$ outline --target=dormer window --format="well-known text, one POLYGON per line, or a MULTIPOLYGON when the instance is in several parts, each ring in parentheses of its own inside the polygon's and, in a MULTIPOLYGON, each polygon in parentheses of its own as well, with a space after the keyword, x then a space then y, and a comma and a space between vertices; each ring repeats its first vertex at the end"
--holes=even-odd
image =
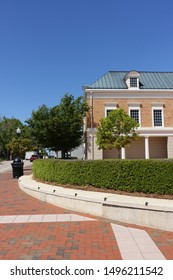
POLYGON ((140 74, 140 73, 136 71, 131 71, 127 73, 124 79, 125 79, 125 81, 127 85, 128 89, 134 90, 139 89, 140 81, 139 82, 140 74))
POLYGON ((137 82, 137 78, 130 78, 130 87, 135 87, 136 88, 138 83, 137 82))

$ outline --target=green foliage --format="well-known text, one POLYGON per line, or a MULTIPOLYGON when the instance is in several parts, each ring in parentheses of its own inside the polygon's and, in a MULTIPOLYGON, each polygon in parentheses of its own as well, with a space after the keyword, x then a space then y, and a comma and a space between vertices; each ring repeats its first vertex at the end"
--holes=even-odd
POLYGON ((159 194, 173 194, 173 161, 169 160, 106 160, 84 161, 56 160, 38 160, 33 162, 33 175, 37 178, 45 181, 54 182, 61 184, 70 184, 84 186, 89 185, 101 188, 105 188, 130 192, 156 193, 159 194))
POLYGON ((66 94, 61 100, 60 104, 55 107, 49 108, 44 105, 40 107, 37 111, 33 111, 31 118, 27 122, 31 129, 32 133, 39 143, 40 143, 46 148, 51 148, 56 151, 61 150, 63 158, 67 152, 74 149, 80 145, 82 141, 83 131, 82 132, 83 124, 83 119, 86 113, 89 109, 86 103, 84 102, 82 97, 78 97, 75 101, 74 96, 66 94))
POLYGON ((18 137, 19 138, 13 138, 12 141, 10 141, 6 146, 8 151, 9 149, 10 153, 12 156, 13 157, 19 156, 19 157, 24 159, 25 158, 25 154, 27 151, 31 151, 32 149, 33 148, 31 139, 18 137))
POLYGON ((13 118, 10 119, 10 118, 3 117, 0 121, 0 156, 5 159, 9 159, 10 157, 10 151, 7 146, 12 140, 13 138, 17 138, 17 134, 16 131, 19 126, 23 135, 27 135, 25 136, 28 137, 28 128, 21 124, 20 120, 13 118))
POLYGON ((130 144, 130 142, 134 140, 138 137, 138 133, 136 131, 139 125, 136 121, 136 120, 132 118, 122 109, 116 109, 118 110, 113 110, 106 118, 102 118, 98 127, 96 135, 97 137, 97 144, 99 147, 99 149, 109 149, 116 148, 119 150, 123 147, 124 147, 130 144))
POLYGON ((50 109, 45 105, 41 105, 38 110, 32 112, 32 117, 26 121, 26 122, 30 128, 32 136, 38 141, 38 143, 46 147, 50 147, 48 146, 49 142, 49 135, 50 137, 49 128, 49 119, 50 109))
POLYGON ((14 136, 15 138, 16 133, 16 129, 22 125, 20 121, 14 118, 11 119, 4 117, 0 120, 0 154, 3 158, 8 159, 10 155, 7 149, 6 145, 11 141, 14 136))
POLYGON ((30 128, 27 126, 22 124, 20 120, 13 118, 9 118, 3 117, 0 121, 0 157, 1 157, 5 159, 10 159, 10 156, 15 154, 19 155, 22 154, 23 156, 24 148, 24 147, 28 146, 28 148, 31 147, 31 142, 33 147, 34 143, 35 142, 31 138, 30 128), (21 133, 19 138, 16 131, 18 127, 21 129, 21 133), (19 146, 20 143, 20 148, 19 146))

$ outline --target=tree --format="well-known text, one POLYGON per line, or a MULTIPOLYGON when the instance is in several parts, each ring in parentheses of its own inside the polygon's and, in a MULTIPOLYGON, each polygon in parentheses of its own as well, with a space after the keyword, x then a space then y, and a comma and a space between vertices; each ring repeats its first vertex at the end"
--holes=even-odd
POLYGON ((5 159, 10 159, 11 156, 18 155, 21 153, 23 154, 22 149, 23 151, 23 145, 29 149, 33 150, 35 148, 36 144, 31 136, 30 128, 27 126, 22 124, 21 121, 15 118, 9 118, 3 117, 0 121, 0 157, 4 158, 5 159), (18 127, 21 129, 21 133, 20 138, 18 136, 16 131, 18 127), (19 149, 20 147, 21 151, 17 152, 16 148, 13 147, 18 147, 19 149), (21 146, 19 147, 19 141, 21 146), (27 145, 25 144, 28 143, 27 145))
POLYGON ((10 158, 10 154, 9 151, 6 146, 16 135, 16 130, 18 127, 22 127, 22 122, 21 124, 20 120, 13 118, 10 119, 10 118, 3 117, 0 122, 0 157, 4 157, 2 158, 8 159, 10 158))
POLYGON ((50 109, 45 105, 43 105, 39 107, 37 111, 33 111, 32 114, 31 118, 25 121, 30 129, 32 137, 34 138, 38 145, 40 145, 44 147, 49 147, 49 136, 50 138, 49 127, 50 109))
POLYGON ((89 109, 88 105, 84 101, 82 97, 78 97, 75 101, 74 96, 66 94, 61 100, 59 105, 49 108, 43 104, 37 111, 33 111, 31 118, 27 122, 30 128, 32 133, 39 143, 43 145, 44 148, 51 148, 57 151, 61 151, 62 158, 64 158, 68 152, 77 147, 82 143, 83 129, 83 120, 86 113, 89 109))
POLYGON ((104 118, 102 118, 98 127, 96 137, 97 135, 97 140, 96 142, 99 147, 99 149, 108 149, 117 148, 119 153, 119 159, 120 157, 121 148, 126 146, 130 144, 133 141, 138 138, 138 134, 136 130, 139 126, 135 119, 130 117, 123 109, 116 109, 109 113, 108 117, 104 118))
POLYGON ((13 138, 6 146, 7 150, 11 152, 10 153, 13 158, 17 156, 19 156, 21 158, 25 158, 25 154, 27 151, 31 151, 33 149, 32 140, 27 138, 17 137, 19 138, 13 138))

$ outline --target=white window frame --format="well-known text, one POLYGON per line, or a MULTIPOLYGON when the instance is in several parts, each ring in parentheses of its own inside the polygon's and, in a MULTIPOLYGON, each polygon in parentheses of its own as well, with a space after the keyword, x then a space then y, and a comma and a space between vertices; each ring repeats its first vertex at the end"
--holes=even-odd
POLYGON ((152 127, 157 128, 164 127, 164 114, 163 105, 158 105, 160 106, 152 106, 152 127), (162 125, 160 126, 155 126, 154 123, 154 111, 156 110, 161 110, 162 118, 162 125))
POLYGON ((128 72, 125 77, 125 79, 127 86, 129 90, 139 90, 139 83, 140 85, 139 81, 140 77, 140 73, 134 70, 129 72, 128 72), (131 78, 134 79, 132 78, 136 79, 137 84, 135 85, 137 86, 131 86, 130 81, 131 78))
POLYGON ((107 111, 110 110, 116 110, 117 108, 117 104, 105 104, 105 117, 107 117, 107 111))
POLYGON ((139 90, 139 78, 137 77, 129 77, 126 81, 127 86, 129 90, 139 90), (136 79, 137 85, 135 87, 131 86, 130 81, 130 79, 134 79, 132 78, 136 79))
POLYGON ((141 127, 141 108, 140 104, 128 104, 129 108, 129 116, 131 116, 131 110, 138 110, 139 114, 139 127, 141 127))

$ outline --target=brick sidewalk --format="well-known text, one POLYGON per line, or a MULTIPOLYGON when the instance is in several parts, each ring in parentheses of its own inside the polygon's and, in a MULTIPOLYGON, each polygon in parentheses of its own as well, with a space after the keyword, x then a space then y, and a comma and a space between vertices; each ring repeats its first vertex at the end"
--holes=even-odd
MULTIPOLYGON (((81 217, 87 217, 95 219, 90 221, 70 221, 50 222, 40 223, 42 222, 26 223, 0 223, 0 260, 41 259, 47 259, 54 260, 58 259, 63 260, 105 260, 122 259, 116 238, 110 225, 116 222, 96 217, 93 217, 54 206, 38 200, 24 193, 19 189, 17 180, 12 178, 12 172, 0 173, 0 216, 25 215, 29 215, 64 214, 77 215, 81 217)), ((155 243, 167 260, 168 259, 173 259, 173 232, 169 232, 143 227, 119 223, 116 225, 122 225, 126 227, 131 227, 141 229, 146 231, 155 243)), ((31 173, 29 169, 25 171, 25 175, 31 173)))

